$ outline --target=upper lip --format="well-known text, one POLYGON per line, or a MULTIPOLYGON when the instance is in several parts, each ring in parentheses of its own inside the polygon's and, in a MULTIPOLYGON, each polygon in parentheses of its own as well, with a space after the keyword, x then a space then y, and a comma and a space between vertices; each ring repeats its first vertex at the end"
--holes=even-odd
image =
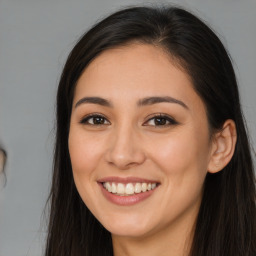
POLYGON ((100 179, 96 181, 100 183, 108 182, 125 183, 123 184, 130 183, 159 183, 159 181, 155 180, 148 179, 137 177, 120 177, 114 176, 110 176, 108 177, 100 178, 100 179))

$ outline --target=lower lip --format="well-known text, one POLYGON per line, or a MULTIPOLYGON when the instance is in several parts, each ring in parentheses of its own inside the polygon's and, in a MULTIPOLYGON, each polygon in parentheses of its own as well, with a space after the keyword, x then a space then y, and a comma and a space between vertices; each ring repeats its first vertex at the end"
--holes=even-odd
POLYGON ((99 183, 100 186, 104 196, 105 196, 106 199, 115 204, 123 206, 128 206, 136 204, 148 198, 149 197, 155 192, 156 188, 155 189, 140 193, 127 196, 119 196, 110 192, 109 192, 103 187, 102 183, 99 183))

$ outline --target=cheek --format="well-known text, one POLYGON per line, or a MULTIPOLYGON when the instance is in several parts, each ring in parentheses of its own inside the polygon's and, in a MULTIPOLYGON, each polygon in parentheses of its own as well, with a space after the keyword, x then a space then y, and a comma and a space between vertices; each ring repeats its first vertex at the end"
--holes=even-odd
POLYGON ((176 187, 181 186, 187 183, 187 185, 197 182, 201 185, 207 172, 209 148, 208 138, 207 134, 200 134, 203 136, 197 136, 197 132, 193 129, 189 129, 185 132, 180 132, 174 133, 167 137, 162 140, 154 140, 154 144, 151 148, 151 155, 154 160, 169 179, 167 179, 169 183, 173 183, 172 187, 176 187))
POLYGON ((189 133, 176 134, 165 139, 154 143, 154 149, 151 154, 154 159, 155 164, 157 164, 158 170, 161 170, 163 179, 163 187, 164 195, 158 207, 159 211, 164 213, 167 221, 189 211, 187 209, 194 209, 195 213, 200 205, 203 185, 207 171, 207 159, 209 147, 206 138, 208 137, 200 138, 196 138, 194 133, 189 132, 189 133))
POLYGON ((72 128, 71 126, 69 137, 69 150, 72 168, 74 180, 78 192, 83 200, 88 206, 93 205, 93 197, 92 193, 97 187, 97 183, 95 182, 97 173, 95 171, 100 160, 102 156, 102 146, 103 140, 98 140, 92 135, 88 136, 80 129, 76 127, 72 128))
POLYGON ((93 135, 91 136, 86 136, 81 132, 74 128, 73 130, 71 127, 69 137, 69 150, 71 161, 73 171, 74 175, 89 175, 94 169, 101 155, 102 141, 98 140, 95 139, 93 135))
POLYGON ((69 137, 69 152, 71 161, 72 169, 74 180, 77 190, 81 197, 88 207, 94 209, 91 207, 95 204, 93 198, 94 200, 93 190, 97 189, 96 176, 95 169, 96 169, 102 155, 102 140, 98 140, 93 136, 86 136, 84 132, 80 129, 76 127, 71 127, 69 137))

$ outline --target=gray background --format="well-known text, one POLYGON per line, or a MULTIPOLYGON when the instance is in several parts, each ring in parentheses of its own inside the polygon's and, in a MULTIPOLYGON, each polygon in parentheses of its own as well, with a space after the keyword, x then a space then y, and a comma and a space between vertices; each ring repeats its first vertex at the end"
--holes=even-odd
MULTIPOLYGON (((0 183, 0 256, 42 255, 45 233, 45 220, 42 214, 49 190, 54 134, 54 102, 57 85, 61 70, 68 53, 80 35, 89 27, 99 19, 122 6, 143 3, 164 3, 164 1, 156 1, 86 0, 0 0, 0 142, 8 152, 7 175, 7 183, 5 187, 0 183)), ((231 54, 240 85, 242 104, 251 134, 254 147, 256 143, 256 122, 254 116, 256 109, 255 95, 256 87, 256 0, 190 0, 188 1, 172 1, 188 8, 210 24, 219 35, 231 54)))

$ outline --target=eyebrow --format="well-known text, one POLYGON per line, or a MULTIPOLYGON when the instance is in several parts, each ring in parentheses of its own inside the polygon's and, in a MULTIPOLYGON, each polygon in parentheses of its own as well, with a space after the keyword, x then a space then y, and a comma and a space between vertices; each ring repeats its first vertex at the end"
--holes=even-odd
POLYGON ((185 108, 185 109, 189 109, 187 105, 183 102, 182 101, 169 96, 166 96, 162 97, 149 97, 142 99, 138 101, 138 106, 142 106, 151 105, 159 103, 165 103, 163 102, 169 103, 173 103, 178 104, 185 108))
MULTIPOLYGON (((173 103, 178 104, 185 108, 185 109, 189 109, 187 105, 183 102, 182 101, 169 96, 165 96, 163 97, 148 97, 141 99, 137 102, 137 105, 141 107, 142 106, 146 106, 155 104, 160 103, 173 103)), ((103 98, 99 97, 85 97, 81 99, 75 104, 75 108, 81 105, 82 104, 97 104, 103 106, 109 107, 113 107, 112 103, 109 101, 103 98)))
POLYGON ((108 107, 112 107, 112 105, 108 100, 98 97, 85 97, 81 99, 75 104, 75 108, 82 104, 86 103, 89 104, 96 104, 108 107))

